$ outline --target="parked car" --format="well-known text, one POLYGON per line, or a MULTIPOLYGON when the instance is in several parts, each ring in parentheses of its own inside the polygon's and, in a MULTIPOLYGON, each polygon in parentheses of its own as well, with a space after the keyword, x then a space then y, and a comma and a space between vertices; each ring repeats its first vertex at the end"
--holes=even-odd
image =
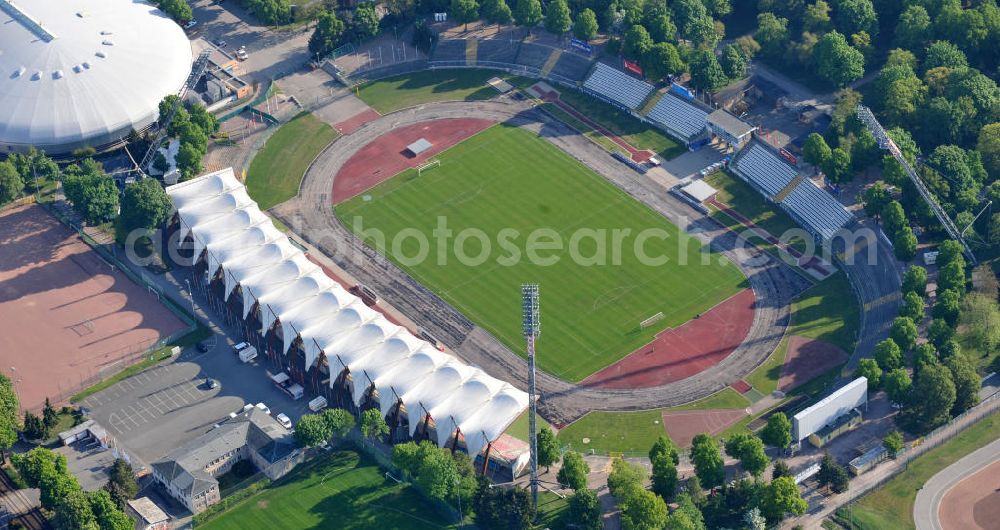
POLYGON ((210 351, 210 345, 208 341, 202 341, 198 343, 197 344, 197 350, 202 353, 206 353, 210 351))
POLYGON ((228 43, 224 40, 220 39, 217 39, 213 41, 214 45, 219 48, 225 48, 227 44, 228 43))
POLYGON ((237 344, 236 343, 233 347, 234 349, 234 353, 238 354, 240 351, 251 346, 246 342, 242 342, 237 344))
POLYGON ((271 412, 264 402, 260 402, 256 404, 256 408, 257 408, 269 415, 271 414, 271 412))
POLYGON ((279 413, 276 417, 277 421, 283 426, 287 429, 292 429, 292 423, 289 417, 283 413, 279 413))
POLYGON ((197 21, 195 20, 191 20, 186 22, 183 26, 184 30, 189 30, 196 26, 197 25, 197 21))
POLYGON ((235 54, 237 59, 241 61, 244 61, 248 59, 248 54, 245 48, 246 47, 241 46, 236 52, 235 54))

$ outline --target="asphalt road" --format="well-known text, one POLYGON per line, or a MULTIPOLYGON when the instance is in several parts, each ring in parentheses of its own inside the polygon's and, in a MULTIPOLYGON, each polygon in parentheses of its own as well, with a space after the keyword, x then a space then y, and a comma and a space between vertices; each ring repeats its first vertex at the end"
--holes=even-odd
POLYGON ((913 515, 917 530, 943 530, 939 517, 941 502, 950 489, 967 477, 986 467, 1000 460, 1000 440, 997 440, 973 452, 931 477, 918 492, 915 501, 913 515))
POLYGON ((790 300, 810 284, 790 267, 753 248, 740 248, 735 236, 712 220, 665 193, 662 187, 625 166, 573 130, 526 103, 503 99, 481 102, 452 102, 428 104, 386 115, 335 141, 320 155, 307 172, 297 197, 271 211, 296 233, 320 249, 353 276, 374 288, 383 298, 439 338, 465 360, 523 389, 528 386, 525 361, 401 270, 363 245, 334 217, 329 198, 333 178, 346 160, 369 142, 395 128, 434 119, 475 116, 513 124, 530 129, 601 174, 636 199, 643 202, 740 265, 755 292, 758 302, 754 321, 746 341, 721 363, 699 374, 675 383, 650 388, 629 390, 607 390, 578 386, 543 372, 539 374, 540 408, 549 421, 566 424, 593 410, 639 410, 671 406, 693 401, 718 391, 755 369, 778 346, 788 321, 790 300))

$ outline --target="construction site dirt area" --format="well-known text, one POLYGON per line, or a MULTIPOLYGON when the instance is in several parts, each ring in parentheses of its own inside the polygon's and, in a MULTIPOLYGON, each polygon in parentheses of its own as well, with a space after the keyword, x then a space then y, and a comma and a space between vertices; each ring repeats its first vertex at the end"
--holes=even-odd
POLYGON ((139 360, 145 351, 162 339, 185 329, 185 323, 159 302, 157 296, 110 266, 75 233, 38 205, 10 208, 0 214, 0 319, 4 331, 0 335, 0 365, 4 374, 12 379, 24 409, 39 409, 47 397, 58 403, 83 388, 139 360))
POLYGON ((944 530, 992 530, 1000 528, 1000 461, 997 461, 964 479, 947 492, 941 502, 939 509, 939 518, 941 526, 944 530))
POLYGON ((333 203, 338 204, 360 194, 407 169, 419 167, 435 155, 494 124, 491 120, 468 118, 454 118, 429 121, 400 128, 382 136, 362 148, 344 164, 334 179, 332 194, 333 203), (407 146, 421 139, 426 139, 432 146, 416 155, 409 152, 407 146))

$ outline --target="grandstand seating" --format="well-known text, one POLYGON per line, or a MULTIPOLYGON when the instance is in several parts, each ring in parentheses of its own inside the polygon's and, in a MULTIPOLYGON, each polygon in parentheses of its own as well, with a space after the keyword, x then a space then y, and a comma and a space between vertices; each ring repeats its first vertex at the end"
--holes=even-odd
POLYGON ((640 106, 653 89, 652 85, 630 76, 624 72, 602 63, 598 63, 593 72, 584 83, 584 87, 593 92, 633 110, 640 106))
POLYGON ((450 40, 440 39, 435 47, 433 55, 433 61, 454 61, 464 63, 466 62, 466 55, 467 45, 465 39, 456 39, 450 40))
POLYGON ((789 165, 770 149, 758 143, 751 143, 738 158, 734 165, 736 170, 746 179, 757 188, 764 190, 767 197, 771 199, 789 184, 797 176, 797 170, 789 165))
POLYGON ((509 39, 489 39, 479 41, 477 61, 482 61, 504 63, 514 63, 517 53, 519 43, 515 41, 513 45, 509 39))
POLYGON ((675 96, 668 94, 663 96, 648 114, 647 118, 675 132, 679 137, 690 140, 702 133, 707 125, 706 119, 708 112, 675 96))
POLYGON ((555 48, 552 52, 546 62, 543 66, 541 70, 541 75, 544 77, 549 75, 562 53, 561 49, 555 48))
POLYGON ((474 39, 466 39, 466 66, 475 66, 477 57, 478 40, 474 39))
POLYGON ((570 52, 566 52, 561 55, 555 65, 551 73, 574 81, 582 81, 591 67, 592 63, 592 59, 570 52))
POLYGON ((519 49, 516 59, 516 63, 522 65, 538 70, 541 70, 552 53, 553 49, 552 47, 526 43, 522 43, 519 49))
POLYGON ((854 217, 835 199, 829 194, 815 185, 810 179, 806 180, 792 190, 781 204, 804 224, 809 231, 825 240, 829 239, 841 228, 850 222, 854 217))

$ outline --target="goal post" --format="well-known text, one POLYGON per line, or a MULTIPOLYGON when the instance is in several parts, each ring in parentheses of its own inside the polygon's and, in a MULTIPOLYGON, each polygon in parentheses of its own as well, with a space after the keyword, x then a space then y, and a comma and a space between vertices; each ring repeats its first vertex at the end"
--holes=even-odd
POLYGON ((666 318, 662 312, 658 312, 658 313, 640 322, 640 328, 643 329, 647 328, 651 326, 657 322, 666 318))
POLYGON ((440 166, 440 160, 436 159, 429 161, 422 165, 417 167, 418 175, 421 175, 423 172, 440 166))

